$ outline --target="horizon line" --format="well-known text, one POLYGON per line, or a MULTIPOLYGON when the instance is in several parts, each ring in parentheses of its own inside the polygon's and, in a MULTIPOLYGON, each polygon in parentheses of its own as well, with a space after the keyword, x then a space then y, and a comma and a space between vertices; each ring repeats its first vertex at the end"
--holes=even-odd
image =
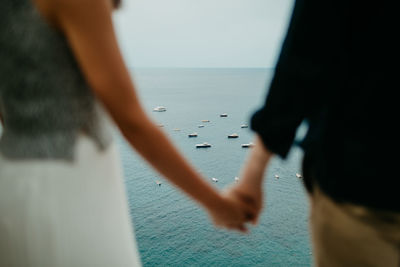
POLYGON ((275 69, 275 67, 174 67, 170 66, 160 67, 138 67, 128 66, 128 69, 275 69))

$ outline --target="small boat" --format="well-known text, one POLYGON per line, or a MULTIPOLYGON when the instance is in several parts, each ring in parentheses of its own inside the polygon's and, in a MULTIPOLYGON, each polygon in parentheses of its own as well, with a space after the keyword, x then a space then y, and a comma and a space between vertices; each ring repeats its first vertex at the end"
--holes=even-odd
POLYGON ((218 182, 218 179, 213 177, 214 178, 211 178, 212 181, 217 182, 218 182))
POLYGON ((235 133, 228 135, 228 138, 237 138, 240 136, 236 133, 235 133))
POLYGON ((156 184, 159 186, 161 186, 162 183, 160 181, 156 181, 156 184))
POLYGON ((196 148, 207 148, 211 147, 211 144, 210 144, 206 142, 205 142, 201 144, 196 144, 196 148))
POLYGON ((302 175, 298 173, 296 173, 296 177, 298 178, 302 178, 302 175))
POLYGON ((198 125, 198 128, 203 128, 205 126, 203 125, 198 125))
POLYGON ((156 126, 160 127, 164 127, 164 125, 163 124, 159 124, 156 126))
POLYGON ((276 174, 273 176, 277 179, 279 179, 279 175, 276 174))
POLYGON ((178 128, 174 128, 173 131, 180 131, 180 129, 178 128))
POLYGON ((247 128, 250 127, 246 124, 243 124, 242 123, 241 128, 247 128))
POLYGON ((220 114, 220 117, 228 117, 228 114, 227 113, 224 113, 220 114))
POLYGON ((239 181, 239 177, 235 177, 234 179, 236 183, 237 182, 239 181))
POLYGON ((189 136, 187 137, 196 137, 199 135, 196 133, 192 133, 187 135, 189 136))
POLYGON ((157 112, 165 112, 166 110, 167 109, 163 106, 158 106, 152 109, 154 110, 152 111, 157 112))
POLYGON ((210 120, 201 120, 201 122, 210 122, 210 120))
POLYGON ((251 142, 247 144, 244 144, 240 145, 243 147, 241 148, 249 148, 254 146, 255 145, 251 142))

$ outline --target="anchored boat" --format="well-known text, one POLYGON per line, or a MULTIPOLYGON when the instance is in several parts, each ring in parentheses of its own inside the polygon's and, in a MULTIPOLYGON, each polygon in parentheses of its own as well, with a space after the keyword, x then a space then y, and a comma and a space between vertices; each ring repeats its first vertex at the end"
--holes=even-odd
POLYGON ((152 109, 154 110, 152 111, 157 112, 165 112, 166 111, 166 107, 162 106, 158 106, 152 109))
POLYGON ((196 144, 196 148, 207 148, 211 147, 211 144, 210 144, 206 142, 205 142, 201 144, 196 144))
POLYGON ((241 148, 249 148, 254 146, 255 145, 251 142, 247 144, 244 144, 240 145, 243 147, 241 148))
POLYGON ((228 135, 228 138, 237 138, 240 136, 236 133, 235 133, 228 135))

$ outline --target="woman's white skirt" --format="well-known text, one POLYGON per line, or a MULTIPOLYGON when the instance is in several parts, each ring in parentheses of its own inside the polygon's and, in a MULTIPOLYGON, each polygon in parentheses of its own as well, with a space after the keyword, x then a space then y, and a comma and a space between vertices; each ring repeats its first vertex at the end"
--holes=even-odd
POLYGON ((98 267, 102 266, 113 267, 140 266, 140 260, 134 236, 133 229, 129 213, 119 156, 115 145, 111 145, 104 151, 100 151, 88 137, 80 136, 76 145, 74 162, 59 160, 24 160, 12 161, 0 156, 0 266, 47 267, 98 267))

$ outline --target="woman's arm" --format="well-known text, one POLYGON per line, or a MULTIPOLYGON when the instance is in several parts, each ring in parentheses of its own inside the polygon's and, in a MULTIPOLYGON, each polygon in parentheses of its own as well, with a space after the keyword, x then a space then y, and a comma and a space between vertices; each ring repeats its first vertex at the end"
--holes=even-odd
POLYGON ((111 18, 112 6, 110 0, 47 0, 50 12, 48 17, 66 36, 78 62, 88 82, 96 95, 104 105, 129 143, 157 170, 185 192, 211 211, 212 216, 222 216, 235 221, 237 225, 232 228, 243 229, 243 205, 234 202, 222 196, 193 169, 156 125, 146 115, 136 94, 132 80, 121 55, 117 42, 111 18))

